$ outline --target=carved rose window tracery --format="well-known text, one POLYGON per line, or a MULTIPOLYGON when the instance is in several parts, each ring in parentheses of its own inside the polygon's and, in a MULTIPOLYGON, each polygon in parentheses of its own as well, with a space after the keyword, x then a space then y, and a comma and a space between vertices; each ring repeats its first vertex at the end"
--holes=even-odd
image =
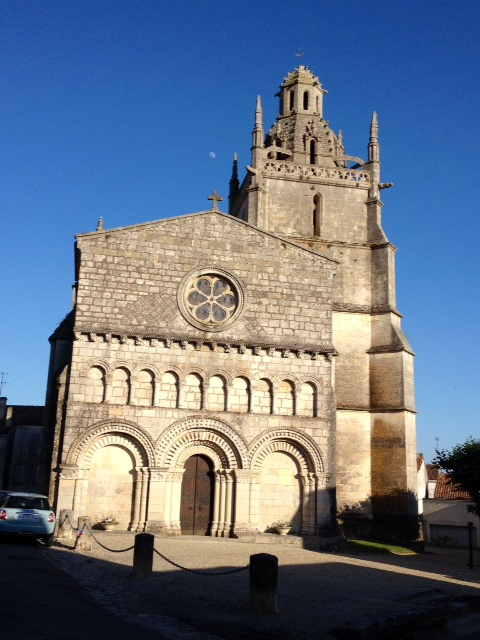
POLYGON ((197 269, 186 274, 179 289, 177 298, 180 310, 187 321, 194 326, 205 331, 221 331, 232 324, 242 315, 244 307, 244 297, 243 286, 235 275, 222 269, 208 268, 197 269))
POLYGON ((232 285, 225 279, 212 274, 199 277, 192 282, 187 293, 187 308, 194 317, 201 322, 215 324, 222 323, 230 318, 237 308, 238 301, 238 297, 232 285))

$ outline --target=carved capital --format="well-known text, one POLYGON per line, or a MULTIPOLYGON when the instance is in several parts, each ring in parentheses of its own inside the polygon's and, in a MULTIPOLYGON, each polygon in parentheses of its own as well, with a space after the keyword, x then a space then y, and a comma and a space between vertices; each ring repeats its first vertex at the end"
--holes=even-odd
POLYGON ((74 480, 82 477, 80 473, 82 470, 77 466, 61 466, 59 470, 59 476, 63 479, 70 480, 74 480))
POLYGON ((150 481, 157 482, 161 481, 165 481, 167 476, 167 470, 165 469, 151 467, 149 470, 150 476, 150 481))

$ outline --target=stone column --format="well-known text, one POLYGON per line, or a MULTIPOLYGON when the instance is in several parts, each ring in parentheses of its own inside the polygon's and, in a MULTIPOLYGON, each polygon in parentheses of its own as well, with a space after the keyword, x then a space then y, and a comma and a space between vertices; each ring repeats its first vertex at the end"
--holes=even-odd
POLYGON ((145 527, 146 531, 151 532, 164 532, 166 528, 164 513, 165 505, 166 483, 167 469, 151 467, 149 471, 148 495, 148 520, 145 527))
POLYGON ((231 385, 225 384, 225 395, 226 393, 225 402, 225 409, 227 412, 230 411, 231 393, 231 385))
POLYGON ((146 466, 141 469, 142 477, 142 485, 141 500, 140 519, 140 523, 141 531, 143 532, 146 526, 147 510, 148 485, 149 477, 149 470, 146 466))
POLYGON ((164 495, 164 500, 163 519, 165 530, 170 531, 171 525, 170 519, 171 513, 172 489, 172 472, 168 470, 165 476, 164 495))
POLYGON ((271 413, 273 414, 277 414, 277 405, 276 390, 275 386, 271 383, 271 413))
POLYGON ((184 406, 184 386, 183 382, 179 380, 178 383, 178 408, 183 408, 184 406))
POLYGON ((153 406, 156 407, 160 406, 160 397, 161 381, 157 380, 156 380, 153 387, 153 406))
POLYGON ((251 413, 255 413, 255 409, 257 404, 257 400, 256 396, 257 386, 252 381, 250 384, 250 399, 249 412, 251 413))
POLYGON ((219 503, 218 526, 218 532, 217 534, 219 537, 223 535, 224 526, 225 522, 225 493, 226 481, 223 469, 219 475, 219 503))
POLYGON ((87 471, 84 469, 78 469, 77 471, 75 484, 73 506, 74 516, 77 517, 80 513, 84 514, 86 513, 88 492, 88 482, 87 471))
POLYGON ((180 535, 181 533, 180 511, 181 507, 181 491, 182 481, 185 469, 178 469, 171 473, 171 489, 170 512, 169 516, 170 524, 170 532, 174 535, 180 535))
POLYGON ((105 381, 104 398, 104 402, 107 403, 110 401, 111 393, 111 374, 105 376, 105 381))
POLYGON ((214 537, 218 536, 219 519, 220 505, 219 507, 220 495, 220 483, 221 469, 216 469, 214 472, 215 483, 214 488, 214 497, 213 514, 213 518, 211 532, 211 536, 214 537))
MULTIPOLYGON (((80 500, 80 484, 77 488, 77 479, 79 476, 79 470, 77 466, 67 466, 65 465, 60 467, 57 480, 58 482, 58 490, 56 507, 57 513, 64 509, 72 510, 73 512, 72 517, 77 518, 80 511, 75 511, 75 504, 80 500)), ((72 525, 75 526, 75 524, 72 519, 72 525)))
POLYGON ((224 470, 225 478, 225 507, 223 528, 222 533, 222 537, 229 537, 232 530, 232 498, 233 480, 232 471, 229 469, 224 470))
POLYGON ((148 486, 148 467, 136 467, 136 478, 134 498, 134 519, 131 524, 130 530, 143 532, 145 528, 147 492, 148 486))
POLYGON ((300 478, 302 489, 302 517, 301 534, 310 535, 315 535, 316 533, 317 492, 317 479, 314 473, 309 472, 305 475, 300 476, 300 478))
POLYGON ((253 534, 258 532, 258 510, 259 480, 260 472, 249 470, 237 469, 231 472, 235 480, 236 497, 235 502, 235 512, 232 525, 233 533, 236 537, 240 537, 253 534))
POLYGON ((141 474, 141 467, 136 467, 135 470, 134 493, 133 500, 133 518, 128 529, 132 531, 137 531, 140 519, 140 512, 141 496, 143 477, 141 474))
POLYGON ((209 398, 210 382, 208 382, 208 384, 206 381, 202 382, 201 405, 201 409, 208 410, 209 410, 209 398))
POLYGON ((132 405, 136 405, 136 399, 135 395, 136 391, 136 380, 132 379, 132 376, 130 376, 129 381, 128 399, 127 404, 132 405))

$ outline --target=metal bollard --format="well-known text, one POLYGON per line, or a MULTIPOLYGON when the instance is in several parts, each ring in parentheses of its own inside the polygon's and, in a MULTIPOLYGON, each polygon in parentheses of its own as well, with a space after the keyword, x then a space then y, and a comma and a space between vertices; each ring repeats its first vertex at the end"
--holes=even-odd
POLYGON ((250 608, 252 612, 265 615, 278 613, 277 598, 278 576, 278 559, 276 556, 264 553, 256 554, 250 556, 250 608))
POLYGON ((135 536, 135 541, 133 565, 133 575, 134 579, 148 578, 152 577, 154 540, 154 535, 146 533, 140 533, 135 536))

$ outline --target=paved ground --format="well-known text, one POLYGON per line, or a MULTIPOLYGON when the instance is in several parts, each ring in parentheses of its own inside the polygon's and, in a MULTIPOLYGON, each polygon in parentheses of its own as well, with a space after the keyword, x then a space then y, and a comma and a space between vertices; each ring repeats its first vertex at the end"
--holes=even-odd
MULTIPOLYGON (((155 538, 155 548, 171 560, 187 568, 209 572, 245 567, 252 553, 271 553, 279 557, 278 615, 272 616, 253 615, 248 609, 249 575, 247 570, 228 575, 201 575, 181 570, 154 554, 154 576, 148 580, 132 580, 133 551, 114 553, 94 542, 91 551, 73 552, 73 541, 58 540, 53 548, 44 551, 54 563, 75 577, 83 587, 105 607, 130 622, 157 630, 169 638, 197 640, 215 637, 231 640, 277 640, 333 640, 332 629, 344 628, 417 611, 429 599, 435 599, 443 593, 459 598, 467 595, 480 596, 480 557, 476 556, 474 569, 468 568, 468 552, 437 549, 412 556, 364 556, 341 553, 319 553, 292 546, 273 544, 261 545, 230 540, 183 536, 176 538, 155 538)), ((110 549, 122 550, 134 545, 134 534, 123 532, 95 532, 98 541, 110 549)))
POLYGON ((133 640, 139 636, 143 640, 158 640, 167 637, 154 630, 142 629, 140 636, 138 625, 131 625, 98 604, 70 575, 58 569, 52 561, 56 553, 32 542, 24 540, 3 540, 0 544, 0 565, 1 569, 0 584, 0 637, 5 640, 85 640, 90 638, 96 640, 133 640))

